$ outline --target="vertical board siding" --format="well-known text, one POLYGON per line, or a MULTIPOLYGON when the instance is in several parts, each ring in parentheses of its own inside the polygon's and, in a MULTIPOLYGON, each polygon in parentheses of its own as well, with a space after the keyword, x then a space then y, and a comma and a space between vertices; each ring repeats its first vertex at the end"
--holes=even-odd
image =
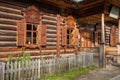
POLYGON ((3 64, 5 65, 1 65, 3 63, 0 63, 1 66, 0 67, 0 80, 38 80, 42 77, 44 77, 48 75, 57 73, 58 72, 63 72, 74 69, 75 68, 85 67, 93 65, 94 61, 93 63, 93 55, 91 52, 90 54, 86 53, 86 54, 73 55, 64 57, 55 57, 55 56, 48 58, 42 57, 38 59, 26 60, 20 61, 8 62, 3 64))

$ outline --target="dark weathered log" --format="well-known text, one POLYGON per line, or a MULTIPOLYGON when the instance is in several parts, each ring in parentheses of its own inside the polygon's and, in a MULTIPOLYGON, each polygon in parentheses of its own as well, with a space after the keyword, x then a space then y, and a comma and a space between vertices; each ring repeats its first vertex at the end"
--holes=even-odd
POLYGON ((44 17, 46 16, 42 17, 42 19, 47 20, 49 20, 56 21, 56 19, 51 17, 44 17))
POLYGON ((21 15, 21 10, 11 8, 2 6, 0 6, 0 12, 4 12, 9 13, 21 15))
POLYGON ((47 24, 47 29, 49 29, 56 30, 56 26, 48 26, 47 24))
POLYGON ((45 21, 42 21, 43 24, 55 25, 53 26, 57 25, 57 23, 45 21))
POLYGON ((0 24, 0 30, 7 30, 16 31, 16 26, 3 24, 0 24))
POLYGON ((16 3, 10 2, 9 1, 1 0, 0 6, 7 6, 8 8, 12 8, 17 10, 21 10, 23 8, 23 6, 26 6, 24 5, 22 6, 19 4, 17 5, 16 3), (5 2, 5 3, 4 2, 5 2), (14 5, 13 5, 14 4, 14 5), (19 5, 19 6, 18 6, 19 5))
POLYGON ((12 36, 16 36, 16 31, 4 30, 0 30, 0 35, 12 36))
POLYGON ((0 41, 15 41, 16 43, 16 36, 1 36, 0 34, 0 41))
POLYGON ((52 44, 47 44, 47 46, 56 46, 56 44, 54 44, 50 43, 52 44))
POLYGON ((3 24, 16 25, 17 25, 17 21, 15 20, 8 19, 0 18, 0 23, 3 24))
POLYGON ((47 40, 47 42, 56 42, 56 40, 55 40, 49 39, 51 40, 47 40))
POLYGON ((0 13, 0 18, 4 18, 9 19, 19 20, 23 18, 22 16, 12 15, 8 14, 0 13))
POLYGON ((48 34, 56 34, 56 32, 51 31, 47 31, 48 34))
POLYGON ((6 41, 0 41, 0 47, 16 47, 16 42, 14 42, 8 41, 10 42, 6 41))
POLYGON ((43 13, 43 15, 52 16, 53 17, 57 17, 55 14, 43 13))
POLYGON ((47 35, 47 38, 56 38, 56 36, 47 35))

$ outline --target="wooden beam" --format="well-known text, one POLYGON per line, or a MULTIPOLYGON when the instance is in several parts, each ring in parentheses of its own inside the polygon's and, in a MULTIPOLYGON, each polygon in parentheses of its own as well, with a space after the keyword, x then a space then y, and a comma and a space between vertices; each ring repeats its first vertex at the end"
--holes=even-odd
POLYGON ((105 29, 104 31, 105 27, 105 22, 104 24, 105 18, 105 14, 103 12, 101 15, 101 38, 100 49, 100 53, 99 57, 100 65, 99 66, 101 67, 105 67, 105 29))
MULTIPOLYGON (((119 17, 118 24, 118 40, 117 51, 117 55, 118 55, 120 55, 120 19, 119 17)), ((117 58, 117 63, 120 63, 120 61, 119 56, 117 58)))

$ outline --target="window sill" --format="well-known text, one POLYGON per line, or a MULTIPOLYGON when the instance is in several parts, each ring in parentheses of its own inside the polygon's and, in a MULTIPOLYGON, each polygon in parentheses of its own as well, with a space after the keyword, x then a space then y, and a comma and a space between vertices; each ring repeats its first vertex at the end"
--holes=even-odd
POLYGON ((27 48, 39 48, 39 46, 37 45, 29 44, 31 45, 27 44, 24 46, 27 48))

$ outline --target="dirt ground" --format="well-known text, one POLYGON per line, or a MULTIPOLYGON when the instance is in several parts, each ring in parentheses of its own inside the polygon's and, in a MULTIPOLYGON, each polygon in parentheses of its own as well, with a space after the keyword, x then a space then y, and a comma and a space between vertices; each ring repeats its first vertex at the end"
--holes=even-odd
MULTIPOLYGON (((117 67, 109 65, 110 66, 105 67, 107 68, 102 68, 94 70, 95 71, 90 71, 88 74, 80 76, 78 79, 75 80, 108 80, 113 79, 111 78, 118 76, 116 75, 120 75, 120 67, 117 67)), ((120 78, 118 79, 119 80, 120 80, 120 78)))

